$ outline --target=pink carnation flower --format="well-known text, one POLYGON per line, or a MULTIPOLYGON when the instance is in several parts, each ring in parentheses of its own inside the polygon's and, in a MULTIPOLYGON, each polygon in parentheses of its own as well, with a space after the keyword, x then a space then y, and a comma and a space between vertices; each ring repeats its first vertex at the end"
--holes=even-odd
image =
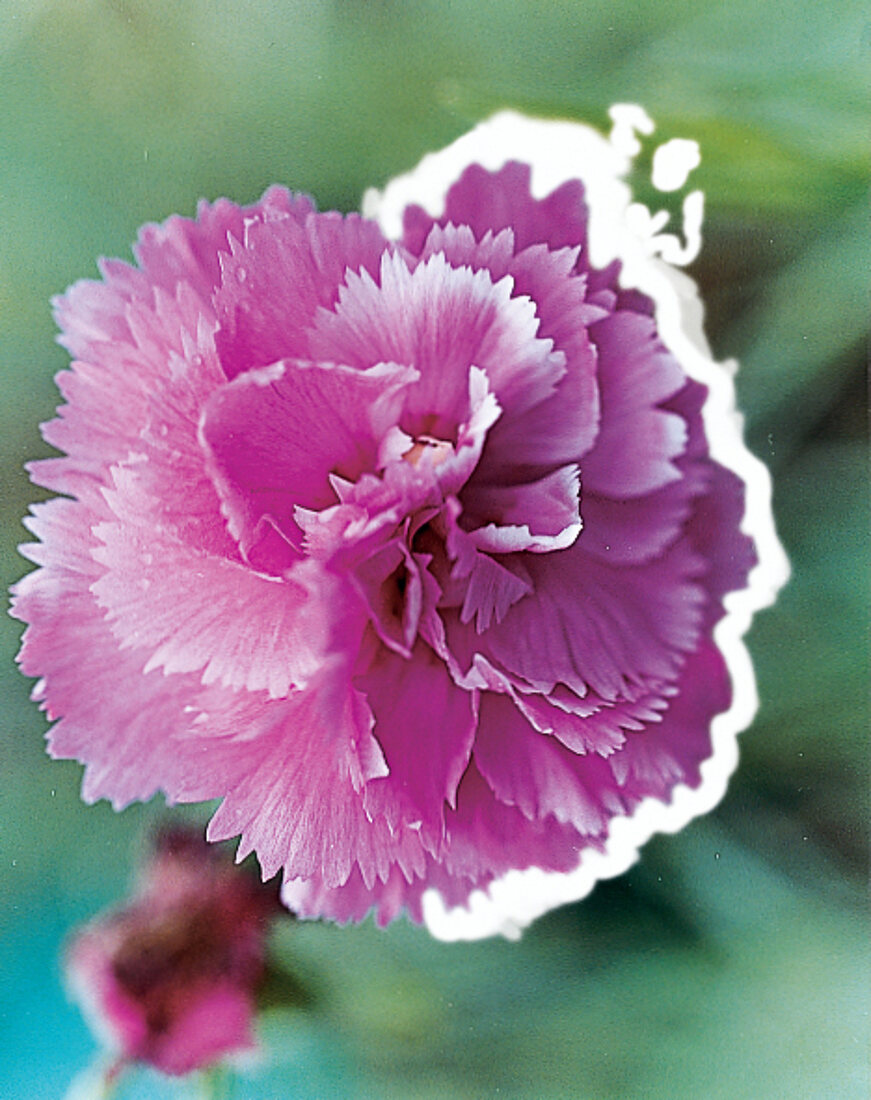
POLYGON ((717 800, 735 760, 734 735, 754 713, 753 677, 740 635, 786 574, 771 522, 766 472, 742 447, 730 376, 704 350, 694 286, 655 255, 681 249, 628 207, 627 153, 585 127, 501 115, 366 202, 379 220, 316 212, 309 200, 274 187, 253 207, 202 203, 196 219, 146 226, 135 249, 137 265, 102 261, 103 281, 76 283, 55 306, 74 365, 58 377, 66 402, 44 433, 66 456, 34 464, 33 480, 67 496, 33 508, 31 557, 42 567, 19 583, 16 614, 30 623, 20 660, 51 720, 50 753, 86 763, 83 796, 121 806, 161 789, 172 802, 223 798, 209 828, 212 840, 241 835, 240 854, 256 851, 266 877, 283 870, 285 903, 302 916, 389 921, 403 908, 444 936, 508 932, 628 865, 652 830, 673 829, 717 800))
POLYGON ((95 1031, 118 1056, 116 1068, 125 1062, 142 1061, 170 1075, 181 1075, 210 1065, 224 1056, 253 1048, 252 1023, 255 991, 263 972, 266 920, 277 908, 277 898, 193 836, 175 831, 163 836, 133 899, 127 905, 92 922, 77 933, 67 953, 66 970, 71 991, 89 1015, 95 1031))

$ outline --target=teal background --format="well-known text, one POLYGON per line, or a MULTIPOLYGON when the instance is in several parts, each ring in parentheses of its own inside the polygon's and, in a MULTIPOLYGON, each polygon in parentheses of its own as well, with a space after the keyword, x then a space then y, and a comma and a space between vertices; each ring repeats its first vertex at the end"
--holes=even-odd
MULTIPOLYGON (((268 1012, 264 1032, 269 1061, 216 1086, 237 1097, 531 1098, 710 1100, 849 1099, 867 1096, 868 960, 865 902, 868 773, 866 432, 863 351, 866 321, 869 17, 864 3, 803 0, 521 2, 517 0, 244 2, 221 0, 0 0, 0 487, 4 584, 22 573, 19 517, 40 493, 29 485, 21 463, 49 452, 36 431, 59 400, 51 378, 66 362, 49 314, 48 297, 94 269, 98 254, 125 256, 141 222, 193 211, 200 196, 252 201, 272 181, 312 193, 321 208, 356 209, 364 187, 382 184, 502 105, 606 125, 611 102, 641 102, 659 125, 657 138, 694 137, 704 152, 695 180, 707 193, 705 250, 692 269, 708 302, 708 332, 718 356, 740 357, 739 391, 751 446, 774 471, 776 518, 795 571, 776 608, 761 615, 750 636, 763 702, 757 721, 742 737, 742 762, 720 807, 676 836, 653 840, 631 872, 537 923, 518 944, 441 945, 405 922, 382 931, 285 924, 275 936, 276 968, 296 974, 317 994, 312 1008, 268 1012)), ((0 1096, 14 1100, 55 1099, 96 1050, 79 1013, 65 1001, 56 958, 69 929, 121 895, 155 805, 115 813, 78 802, 80 767, 43 756, 44 724, 12 664, 20 625, 2 624, 0 767, 0 1096)), ((125 1081, 119 1098, 175 1096, 179 1087, 142 1071, 125 1081)))

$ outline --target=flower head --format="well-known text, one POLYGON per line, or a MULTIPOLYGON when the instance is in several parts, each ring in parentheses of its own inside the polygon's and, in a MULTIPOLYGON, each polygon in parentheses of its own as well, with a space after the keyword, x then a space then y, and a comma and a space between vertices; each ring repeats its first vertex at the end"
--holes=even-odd
POLYGON ((179 1075, 210 1065, 221 1057, 253 1047, 251 1027, 255 992, 263 971, 266 922, 277 908, 277 897, 194 835, 177 830, 162 835, 131 902, 79 930, 69 947, 65 966, 71 990, 92 1019, 94 1028, 123 1062, 143 1061, 168 1074, 179 1075))
POLYGON ((57 316, 75 363, 58 380, 67 402, 44 435, 67 455, 34 465, 36 481, 68 496, 34 508, 32 557, 42 567, 19 584, 16 613, 30 623, 20 659, 54 725, 50 752, 86 762, 83 796, 123 805, 162 789, 170 800, 224 799, 209 828, 212 839, 241 835, 241 854, 255 850, 267 876, 283 870, 285 903, 302 915, 391 920, 402 908, 446 935, 508 931, 627 865, 646 836, 713 804, 734 761, 734 733, 752 717, 754 687, 739 635, 785 574, 771 524, 766 474, 742 447, 728 373, 712 364, 697 333, 693 285, 654 256, 657 238, 630 230, 626 153, 585 127, 499 116, 366 203, 379 220, 317 213, 308 199, 274 188, 249 209, 223 201, 141 232, 134 266, 104 261, 101 282, 76 283, 57 304, 57 316))

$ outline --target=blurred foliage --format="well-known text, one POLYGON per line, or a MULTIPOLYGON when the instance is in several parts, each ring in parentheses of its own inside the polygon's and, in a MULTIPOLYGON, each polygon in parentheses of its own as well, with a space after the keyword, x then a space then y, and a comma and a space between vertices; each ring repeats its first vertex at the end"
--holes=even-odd
MULTIPOLYGON (((58 402, 51 377, 67 360, 54 341, 47 299, 76 278, 94 275, 97 254, 127 256, 138 226, 221 194, 249 202, 274 180, 313 194, 322 208, 354 209, 365 186, 379 185, 501 106, 606 125, 611 102, 641 102, 658 124, 657 138, 696 137, 704 160, 693 180, 707 195, 706 244, 693 270, 708 304, 708 330, 717 354, 742 359, 739 387, 751 444, 775 471, 777 522, 795 567, 792 583, 750 635, 763 698, 759 718, 743 738, 742 764, 720 809, 678 835, 651 842, 637 867, 587 900, 541 919, 518 944, 441 945, 414 927, 340 929, 288 922, 276 938, 276 960, 290 986, 318 990, 310 1007, 269 1009, 263 1025, 271 1061, 245 1069, 237 1096, 626 1098, 856 1098, 866 1096, 867 955, 864 895, 868 787, 866 433, 863 354, 868 302, 866 221, 869 15, 863 3, 741 0, 577 0, 4 0, 0 14, 0 318, 2 565, 6 583, 21 574, 19 518, 35 495, 20 464, 47 451, 35 429, 58 402)), ((40 744, 44 725, 11 665, 18 631, 10 622, 3 633, 0 817, 0 1015, 6 1040, 0 1056, 0 1094, 13 1098, 57 1097, 93 1048, 82 1022, 62 1000, 55 957, 69 928, 118 896, 132 867, 136 838, 160 807, 134 807, 120 815, 79 804, 79 767, 46 761, 40 744)), ((174 1096, 167 1084, 144 1072, 130 1079, 123 1096, 174 1096)))

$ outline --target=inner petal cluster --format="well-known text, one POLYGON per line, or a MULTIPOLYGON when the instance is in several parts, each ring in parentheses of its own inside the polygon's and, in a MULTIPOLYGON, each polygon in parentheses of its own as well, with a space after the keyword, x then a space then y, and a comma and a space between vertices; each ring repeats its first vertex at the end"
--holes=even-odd
POLYGON ((364 270, 348 271, 331 307, 319 306, 312 323, 297 343, 305 354, 267 364, 254 363, 211 396, 201 417, 200 438, 230 528, 247 562, 273 576, 292 578, 305 558, 347 578, 380 642, 409 658, 424 615, 431 621, 440 606, 461 605, 463 621, 474 619, 480 631, 532 589, 520 570, 498 564, 500 556, 564 549, 580 532, 578 465, 513 469, 513 483, 501 484, 501 467, 513 465, 513 456, 487 437, 506 409, 514 419, 550 399, 566 372, 565 354, 539 334, 539 320, 530 297, 516 294, 510 273, 494 281, 489 271, 451 265, 440 252, 418 262, 398 250, 383 253, 377 279, 364 270), (489 472, 481 478, 476 472, 486 452, 489 472))

